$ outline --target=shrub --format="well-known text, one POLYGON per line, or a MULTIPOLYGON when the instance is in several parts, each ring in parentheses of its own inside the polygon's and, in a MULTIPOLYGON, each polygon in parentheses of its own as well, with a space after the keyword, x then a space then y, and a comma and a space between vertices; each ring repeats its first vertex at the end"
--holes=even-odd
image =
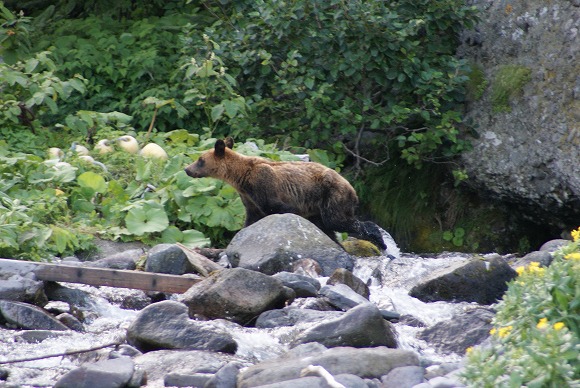
POLYGON ((464 377, 470 386, 485 387, 568 387, 577 386, 580 379, 580 228, 572 233, 574 241, 554 252, 554 261, 548 268, 544 268, 535 263, 517 269, 519 276, 511 282, 503 300, 497 304, 497 314, 494 320, 491 346, 478 348, 470 351, 464 377))

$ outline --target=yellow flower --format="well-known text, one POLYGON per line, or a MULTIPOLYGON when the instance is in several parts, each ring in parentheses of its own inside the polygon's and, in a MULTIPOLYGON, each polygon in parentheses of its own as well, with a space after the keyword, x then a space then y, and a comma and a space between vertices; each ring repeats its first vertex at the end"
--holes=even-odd
POLYGON ((524 266, 520 266, 516 268, 516 271, 518 275, 522 275, 525 271, 525 267, 524 266))
POLYGON ((580 260, 580 252, 574 252, 572 253, 568 254, 563 258, 570 260, 580 260))
POLYGON ((547 318, 541 318, 536 326, 539 329, 543 329, 547 327, 548 326, 548 322, 547 318))
POLYGON ((465 352, 467 353, 465 354, 469 354, 473 351, 473 347, 469 346, 471 347, 466 348, 465 352))
POLYGON ((55 189, 55 195, 60 196, 60 195, 64 195, 64 192, 63 191, 59 189, 55 189))
POLYGON ((529 270, 531 274, 532 273, 540 275, 544 274, 546 268, 538 267, 533 266, 535 267, 530 266, 529 270))
POLYGON ((493 327, 490 331, 491 336, 492 335, 496 335, 494 334, 498 331, 494 328, 493 327))
POLYGON ((556 322, 553 326, 553 328, 557 331, 558 331, 565 327, 565 324, 562 322, 556 322))
POLYGON ((499 337, 502 338, 506 337, 510 333, 513 328, 511 325, 509 326, 503 327, 499 329, 498 334, 499 337))
POLYGON ((577 229, 572 231, 571 233, 573 241, 577 242, 576 241, 580 240, 580 227, 577 229))
POLYGON ((538 268, 540 267, 540 263, 538 262, 530 262, 529 265, 530 269, 533 268, 538 268))

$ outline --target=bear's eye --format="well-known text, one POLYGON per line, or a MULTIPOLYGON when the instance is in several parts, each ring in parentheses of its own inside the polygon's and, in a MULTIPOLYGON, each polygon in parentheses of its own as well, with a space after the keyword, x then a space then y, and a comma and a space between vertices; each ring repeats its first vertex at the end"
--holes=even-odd
POLYGON ((201 158, 199 159, 198 159, 197 163, 199 167, 203 167, 205 163, 205 161, 201 158))

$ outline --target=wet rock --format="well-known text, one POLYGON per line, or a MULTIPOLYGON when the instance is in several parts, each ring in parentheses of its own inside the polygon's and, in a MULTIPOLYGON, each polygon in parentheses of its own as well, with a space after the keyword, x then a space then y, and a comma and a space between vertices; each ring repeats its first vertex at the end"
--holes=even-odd
POLYGON ((134 359, 136 367, 146 372, 148 379, 148 385, 155 386, 162 386, 166 375, 172 373, 186 374, 199 373, 210 373, 214 374, 227 364, 231 362, 238 362, 244 366, 248 366, 248 363, 229 354, 195 350, 161 350, 149 352, 134 359))
POLYGON ((338 284, 336 285, 328 285, 321 288, 319 292, 321 296, 322 295, 327 299, 330 304, 341 310, 346 311, 356 306, 361 304, 368 303, 368 300, 351 289, 351 288, 344 284, 338 284))
POLYGON ((343 268, 339 268, 332 273, 326 284, 331 285, 343 284, 349 287, 358 294, 362 296, 368 300, 370 295, 370 291, 368 286, 360 279, 354 275, 351 271, 343 268))
POLYGON ((151 272, 180 275, 192 272, 193 268, 186 255, 181 248, 174 244, 159 244, 152 248, 148 253, 145 271, 151 272))
POLYGON ((289 307, 294 307, 304 309, 308 309, 322 311, 336 311, 335 307, 329 303, 328 299, 321 297, 315 298, 312 297, 308 298, 299 298, 295 299, 289 307))
POLYGON ((45 287, 45 292, 50 301, 60 301, 68 303, 70 306, 74 306, 78 308, 89 308, 93 306, 93 303, 89 294, 83 290, 75 289, 63 286, 58 283, 54 282, 46 282, 45 287))
POLYGON ((382 388, 411 388, 419 384, 423 383, 424 379, 424 375, 425 371, 423 367, 417 366, 403 366, 392 370, 386 375, 381 378, 382 388))
POLYGON ((426 341, 431 344, 438 350, 446 353, 453 352, 461 355, 465 354, 467 348, 481 343, 487 338, 492 327, 491 321, 495 314, 491 309, 481 308, 477 308, 455 316, 452 319, 438 323, 430 327, 423 330, 418 334, 418 338, 426 341))
POLYGON ((476 257, 466 262, 452 264, 445 268, 435 271, 423 281, 411 289, 409 295, 417 298, 425 302, 444 301, 457 301, 476 302, 482 304, 492 304, 502 297, 507 288, 507 282, 516 277, 516 273, 503 258, 496 254, 486 259, 482 257, 476 257))
POLYGON ((273 274, 284 271, 293 271, 293 266, 296 261, 307 258, 317 261, 321 267, 324 276, 329 276, 336 268, 345 268, 352 270, 354 261, 352 257, 308 220, 294 214, 274 214, 266 217, 238 232, 231 241, 226 250, 229 259, 233 266, 250 269, 268 274, 273 274))
POLYGON ((20 302, 16 302, 4 300, 0 300, 0 320, 1 320, 12 326, 24 329, 57 330, 69 330, 66 326, 53 317, 44 310, 38 307, 20 302))
POLYGON ((241 268, 226 269, 214 274, 191 287, 182 297, 183 302, 189 307, 189 314, 192 318, 198 315, 211 319, 222 318, 244 325, 249 324, 264 311, 283 307, 287 302, 291 302, 294 297, 294 291, 286 286, 279 280, 261 273, 241 268))
POLYGON ((164 382, 165 387, 205 387, 207 382, 210 380, 213 375, 208 373, 195 373, 189 374, 173 373, 165 375, 164 382))
POLYGON ((257 320, 255 326, 259 328, 271 328, 285 326, 293 326, 300 323, 313 322, 319 322, 324 320, 337 318, 345 314, 343 312, 335 311, 323 311, 293 307, 289 306, 284 308, 266 311, 261 314, 260 315, 257 320))
POLYGON ((292 342, 291 346, 311 342, 318 342, 329 348, 334 347, 347 346, 359 348, 368 347, 385 346, 393 348, 397 347, 396 336, 393 328, 390 323, 384 320, 378 308, 371 303, 367 302, 351 309, 342 316, 329 321, 318 324, 314 326, 302 333, 292 342))
POLYGON ((311 277, 295 273, 286 272, 284 271, 273 275, 273 277, 281 281, 287 287, 292 288, 295 292, 297 297, 314 297, 318 295, 318 290, 320 290, 321 286, 319 281, 311 277))
POLYGON ((301 371, 309 365, 317 365, 321 366, 334 376, 342 374, 349 374, 364 378, 378 378, 389 373, 393 368, 412 365, 420 365, 417 355, 411 351, 383 347, 365 348, 338 347, 322 351, 320 354, 296 355, 285 355, 279 358, 262 362, 245 369, 241 372, 238 378, 238 388, 253 387, 281 382, 300 378, 301 371))
POLYGON ((53 388, 120 388, 127 387, 133 376, 135 368, 135 364, 130 358, 124 357, 118 359, 110 360, 106 360, 91 364, 85 364, 78 368, 72 370, 59 379, 53 388))
POLYGON ((237 348, 237 344, 229 334, 215 326, 210 322, 200 322, 189 319, 186 306, 181 303, 173 301, 163 301, 151 305, 141 311, 127 330, 127 339, 129 343, 142 351, 149 351, 161 349, 176 349, 205 350, 228 353, 234 353, 237 348))
POLYGON ((237 377, 243 365, 238 362, 230 362, 224 366, 207 381, 204 388, 219 388, 236 387, 237 377))
POLYGON ((110 255, 100 259, 91 262, 87 262, 86 265, 91 267, 104 268, 126 270, 136 270, 136 264, 139 260, 144 254, 144 251, 141 249, 130 249, 110 255))
POLYGON ((65 331, 41 330, 27 330, 17 334, 14 338, 16 342, 39 343, 49 338, 53 338, 70 335, 65 331))
POLYGON ((26 302, 36 304, 45 304, 47 299, 43 287, 43 282, 34 280, 32 275, 30 276, 22 276, 18 274, 5 272, 0 274, 0 299, 15 301, 26 302))
POLYGON ((85 330, 83 325, 76 317, 69 313, 63 313, 56 316, 56 319, 72 330, 79 332, 84 332, 85 330))

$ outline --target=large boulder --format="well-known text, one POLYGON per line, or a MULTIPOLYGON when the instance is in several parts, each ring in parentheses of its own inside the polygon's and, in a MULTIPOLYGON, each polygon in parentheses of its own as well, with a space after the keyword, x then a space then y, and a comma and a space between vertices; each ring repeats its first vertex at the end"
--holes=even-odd
POLYGON ((468 182, 479 191, 513 204, 520 205, 520 209, 531 210, 536 223, 551 222, 559 227, 576 227, 580 209, 580 176, 577 165, 580 158, 580 131, 578 125, 580 118, 580 44, 578 29, 580 10, 577 1, 557 0, 549 2, 538 0, 518 0, 507 2, 473 2, 482 11, 476 30, 465 32, 459 55, 469 60, 485 82, 478 85, 483 94, 470 100, 467 106, 466 118, 477 124, 479 136, 472 140, 474 150, 462 154, 461 160, 470 178, 468 182))
POLYGON ((502 297, 507 288, 507 282, 516 277, 516 273, 503 258, 498 255, 485 258, 476 256, 467 262, 454 263, 442 269, 436 270, 428 276, 420 283, 410 290, 409 294, 425 302, 446 301, 457 301, 476 302, 482 304, 492 304, 502 297))
POLYGON ((424 329, 418 334, 418 338, 427 341, 439 351, 445 353, 453 352, 461 355, 465 354, 466 349, 479 344, 489 337, 489 333, 492 326, 491 322, 495 314, 493 311, 487 308, 477 308, 454 316, 450 320, 439 322, 431 327, 424 329))
POLYGON ((378 308, 371 303, 366 303, 351 309, 343 315, 332 320, 315 325, 299 335, 292 343, 293 346, 310 342, 317 342, 322 344, 329 348, 343 346, 349 346, 359 348, 368 347, 385 346, 393 348, 397 347, 397 344, 394 329, 388 321, 384 320, 378 308))
POLYGON ((321 265, 323 276, 329 276, 336 268, 345 268, 352 270, 354 261, 352 257, 311 222, 295 214, 275 214, 266 217, 238 232, 231 241, 226 250, 227 255, 233 266, 250 269, 268 274, 273 274, 284 271, 292 272, 294 263, 306 258, 313 259, 321 265))
POLYGON ((57 331, 69 330, 69 328, 42 309, 38 307, 24 303, 5 300, 0 300, 0 322, 4 322, 16 327, 23 329, 52 330, 59 330, 57 331))
POLYGON ((229 333, 217 328, 210 322, 203 322, 191 320, 188 315, 188 309, 184 304, 173 301, 162 301, 151 305, 142 310, 127 330, 127 339, 129 343, 142 351, 149 351, 163 349, 207 350, 228 353, 234 353, 237 348, 237 344, 229 333))
POLYGON ((54 386, 56 388, 121 388, 133 386, 139 386, 146 381, 143 373, 139 371, 135 372, 135 364, 130 358, 126 357, 120 357, 122 358, 106 360, 91 364, 85 364, 77 368, 72 370, 59 379, 54 386))
POLYGON ((264 311, 283 307, 294 299, 295 294, 293 290, 284 286, 281 281, 265 274, 241 268, 225 269, 212 275, 191 287, 182 297, 183 302, 189 307, 189 316, 194 317, 199 315, 211 319, 223 318, 244 325, 248 325, 264 311))
POLYGON ((303 370, 310 365, 321 366, 334 376, 345 374, 354 375, 364 378, 380 378, 395 368, 406 366, 419 366, 418 356, 412 351, 383 347, 365 348, 337 347, 331 349, 307 352, 303 355, 299 352, 293 352, 276 359, 265 361, 243 370, 238 377, 238 388, 252 387, 299 379, 303 370))

